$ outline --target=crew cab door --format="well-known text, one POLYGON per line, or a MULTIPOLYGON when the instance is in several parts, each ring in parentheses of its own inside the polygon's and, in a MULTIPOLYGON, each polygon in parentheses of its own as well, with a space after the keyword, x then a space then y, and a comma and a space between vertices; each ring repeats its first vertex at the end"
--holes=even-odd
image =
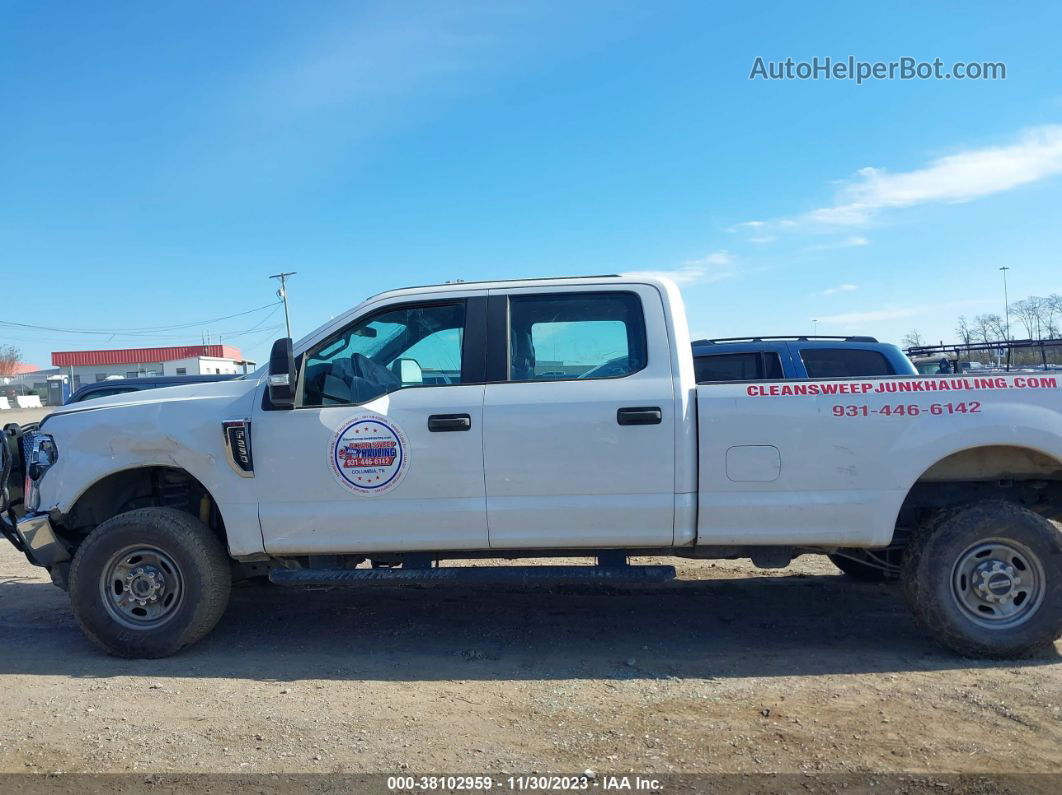
POLYGON ((538 548, 671 545, 674 535, 675 497, 675 399, 667 330, 660 295, 649 285, 624 284, 622 289, 602 285, 552 289, 518 288, 491 290, 488 312, 488 380, 484 403, 484 460, 489 534, 491 548, 538 548))
POLYGON ((281 554, 484 548, 488 547, 482 450, 483 431, 482 414, 486 291, 465 291, 455 296, 416 302, 400 301, 380 305, 343 328, 310 345, 299 357, 295 409, 271 411, 266 397, 253 418, 252 431, 255 477, 259 495, 259 513, 266 552, 281 554))

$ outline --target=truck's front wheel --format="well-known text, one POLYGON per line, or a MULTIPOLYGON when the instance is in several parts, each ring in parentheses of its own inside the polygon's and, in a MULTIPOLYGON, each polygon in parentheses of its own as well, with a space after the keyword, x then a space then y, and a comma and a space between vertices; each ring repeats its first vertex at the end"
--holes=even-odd
POLYGON ((144 508, 117 515, 98 526, 79 547, 70 569, 69 592, 74 615, 85 634, 108 653, 124 657, 158 658, 170 655, 204 637, 218 621, 227 606, 231 584, 230 565, 223 546, 210 529, 190 515, 171 508, 144 508))
POLYGON ((915 533, 905 553, 901 578, 906 597, 919 623, 948 647, 965 655, 1003 658, 1027 655, 1052 643, 1062 635, 1062 532, 1050 521, 1018 505, 1001 501, 987 501, 944 513, 915 533))

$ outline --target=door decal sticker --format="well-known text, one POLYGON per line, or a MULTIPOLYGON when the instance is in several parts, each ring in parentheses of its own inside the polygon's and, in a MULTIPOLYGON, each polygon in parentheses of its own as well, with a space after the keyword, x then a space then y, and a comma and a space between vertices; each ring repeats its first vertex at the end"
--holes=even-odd
POLYGON ((397 425, 379 415, 362 415, 346 421, 333 438, 330 451, 331 467, 339 482, 355 493, 369 495, 383 494, 397 487, 408 471, 409 463, 409 446, 405 436, 397 425))

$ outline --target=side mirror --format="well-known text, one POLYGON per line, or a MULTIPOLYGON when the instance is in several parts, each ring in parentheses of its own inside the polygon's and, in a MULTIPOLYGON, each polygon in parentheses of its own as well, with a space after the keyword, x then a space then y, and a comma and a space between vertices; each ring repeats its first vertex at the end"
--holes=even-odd
POLYGON ((282 338, 275 341, 271 350, 267 380, 270 402, 277 408, 290 409, 294 407, 296 378, 292 338, 282 338))

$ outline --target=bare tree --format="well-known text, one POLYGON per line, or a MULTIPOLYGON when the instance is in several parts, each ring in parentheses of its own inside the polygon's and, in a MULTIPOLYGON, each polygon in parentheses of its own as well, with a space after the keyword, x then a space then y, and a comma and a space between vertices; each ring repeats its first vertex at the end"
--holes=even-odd
POLYGON ((1049 307, 1046 299, 1036 296, 1029 297, 1010 304, 1010 312, 1017 317, 1026 330, 1026 336, 1030 339, 1040 339, 1045 317, 1049 312, 1049 307))
POLYGON ((1044 327, 1043 330, 1044 338, 1053 339, 1059 337, 1059 321, 1062 320, 1062 295, 1055 293, 1041 299, 1041 314, 1044 327))
POLYGON ((1003 340, 1006 338, 1005 322, 998 314, 990 313, 975 316, 974 321, 973 336, 975 341, 985 343, 1003 340))
POLYGON ((1057 314, 1062 315, 1062 295, 1055 293, 1053 293, 1044 299, 1047 305, 1048 310, 1052 315, 1057 314))
POLYGON ((15 374, 22 357, 20 350, 10 345, 0 345, 0 376, 11 376, 15 374))
POLYGON ((901 340, 902 344, 905 348, 918 347, 925 344, 923 337, 917 330, 911 330, 904 335, 901 340))
POLYGON ((955 329, 955 333, 962 341, 963 345, 970 345, 974 340, 974 331, 970 326, 964 314, 958 317, 958 323, 955 329))

